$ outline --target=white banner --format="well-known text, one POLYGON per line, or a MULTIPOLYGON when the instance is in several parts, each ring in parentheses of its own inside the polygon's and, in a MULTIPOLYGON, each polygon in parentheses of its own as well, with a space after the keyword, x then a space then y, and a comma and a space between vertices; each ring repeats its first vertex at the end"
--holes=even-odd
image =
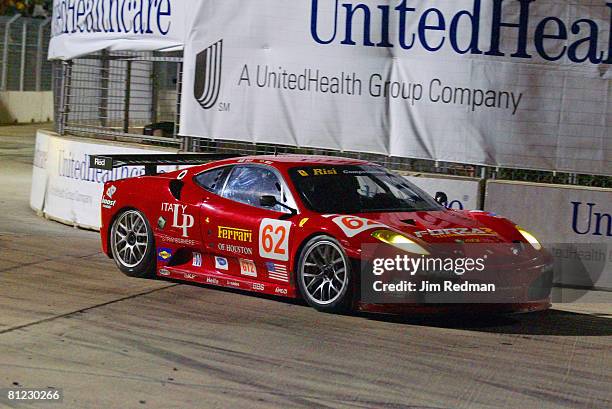
POLYGON ((603 0, 570 2, 563 0, 464 0, 378 1, 291 0, 225 1, 204 0, 192 8, 195 16, 185 47, 184 88, 181 109, 181 134, 190 136, 377 153, 386 155, 488 165, 612 174, 612 123, 611 42, 612 3, 603 0))
POLYGON ((115 51, 148 51, 181 49, 184 44, 186 31, 190 25, 192 13, 189 11, 201 0, 54 0, 51 38, 48 58, 68 60, 105 49, 115 51))
POLYGON ((479 180, 474 178, 446 177, 424 174, 416 174, 412 175, 404 175, 405 178, 420 188, 433 197, 438 192, 442 192, 446 194, 448 198, 448 203, 446 207, 457 210, 479 210, 479 204, 481 192, 481 185, 479 180))
MULTIPOLYGON (((89 156, 94 155, 158 153, 176 153, 176 150, 156 150, 132 148, 102 142, 87 142, 59 137, 52 133, 39 131, 37 135, 30 203, 32 208, 48 217, 66 223, 86 228, 100 229, 100 201, 103 191, 103 184, 108 181, 140 176, 144 173, 144 167, 124 167, 108 171, 89 168, 89 156)), ((162 171, 175 170, 177 167, 161 167, 162 171)))
POLYGON ((512 220, 535 235, 544 245, 548 247, 557 260, 555 275, 557 282, 572 285, 612 289, 612 189, 571 187, 556 185, 533 184, 518 182, 488 181, 486 191, 485 210, 495 212, 512 220))

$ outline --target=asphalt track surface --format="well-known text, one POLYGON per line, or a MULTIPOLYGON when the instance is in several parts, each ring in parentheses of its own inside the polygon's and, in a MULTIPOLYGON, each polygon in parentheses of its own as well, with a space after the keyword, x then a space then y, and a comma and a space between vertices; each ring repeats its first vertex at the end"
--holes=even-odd
POLYGON ((544 314, 492 318, 472 317, 398 318, 369 315, 323 315, 301 304, 235 292, 163 281, 130 279, 118 273, 112 261, 101 254, 97 233, 76 229, 37 217, 28 205, 33 144, 32 127, 2 127, 0 136, 0 388, 62 388, 65 400, 60 404, 16 405, 0 399, 0 407, 135 408, 288 408, 295 407, 338 408, 612 408, 612 318, 609 305, 598 305, 595 311, 576 313, 561 305, 544 314))

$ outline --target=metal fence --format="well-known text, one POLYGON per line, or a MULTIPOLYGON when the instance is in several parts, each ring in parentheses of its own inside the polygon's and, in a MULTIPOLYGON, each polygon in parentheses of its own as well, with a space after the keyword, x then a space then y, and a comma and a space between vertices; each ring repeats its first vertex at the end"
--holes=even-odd
POLYGON ((136 141, 158 145, 179 145, 181 141, 178 137, 178 109, 180 97, 180 82, 182 62, 180 55, 160 55, 153 53, 114 53, 103 52, 66 62, 56 62, 54 70, 54 84, 56 127, 60 134, 68 133, 79 136, 91 136, 108 139, 136 141))
POLYGON ((162 146, 179 146, 186 152, 213 152, 243 154, 301 153, 306 154, 336 155, 372 161, 396 170, 471 177, 485 179, 499 179, 587 186, 612 187, 612 177, 532 170, 502 168, 395 157, 354 152, 340 152, 332 150, 304 148, 289 146, 215 140, 210 138, 178 137, 182 68, 182 58, 180 53, 172 55, 157 53, 111 53, 105 52, 71 61, 55 63, 54 76, 56 127, 59 133, 118 140, 126 140, 162 146))
POLYGON ((17 15, 15 16, 0 16, 0 60, 1 64, 0 75, 0 91, 50 91, 52 87, 52 65, 47 59, 51 26, 51 19, 25 18, 17 15))

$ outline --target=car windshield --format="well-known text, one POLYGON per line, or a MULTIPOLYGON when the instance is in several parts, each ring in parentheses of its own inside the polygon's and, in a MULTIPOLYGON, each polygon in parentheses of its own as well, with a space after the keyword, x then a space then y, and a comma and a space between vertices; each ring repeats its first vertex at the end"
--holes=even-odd
POLYGON ((406 212, 436 210, 442 210, 441 206, 425 193, 402 177, 396 175, 381 167, 373 165, 344 165, 340 166, 309 166, 292 168, 289 173, 293 182, 307 207, 314 211, 321 213, 340 213, 345 214, 371 212, 406 212))

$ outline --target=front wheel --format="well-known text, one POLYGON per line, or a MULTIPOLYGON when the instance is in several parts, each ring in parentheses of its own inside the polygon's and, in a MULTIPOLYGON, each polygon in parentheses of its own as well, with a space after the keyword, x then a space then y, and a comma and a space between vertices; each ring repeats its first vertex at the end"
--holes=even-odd
POLYGON ((352 299, 352 280, 349 260, 341 246, 334 238, 327 236, 319 236, 311 239, 307 242, 302 251, 297 266, 297 279, 300 292, 308 304, 318 310, 326 312, 343 312, 351 307, 352 299))
POLYGON ((140 212, 136 210, 127 210, 120 213, 111 226, 110 239, 110 245, 112 254, 116 264, 123 273, 131 277, 145 278, 154 276, 156 267, 154 239, 150 226, 144 215, 140 212))

